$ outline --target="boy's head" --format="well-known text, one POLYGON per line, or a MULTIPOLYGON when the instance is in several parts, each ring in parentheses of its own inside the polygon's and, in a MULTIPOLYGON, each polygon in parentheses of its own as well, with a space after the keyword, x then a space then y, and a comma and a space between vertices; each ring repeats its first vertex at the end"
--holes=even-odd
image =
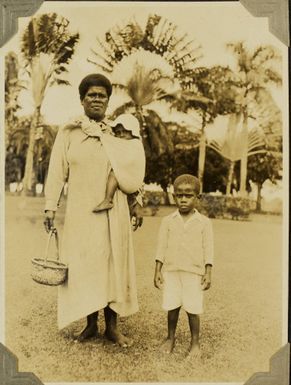
POLYGON ((174 195, 175 201, 181 214, 187 214, 195 209, 197 205, 197 199, 199 199, 200 188, 200 184, 199 180, 195 176, 188 174, 182 174, 176 178, 173 185, 174 187, 174 195))

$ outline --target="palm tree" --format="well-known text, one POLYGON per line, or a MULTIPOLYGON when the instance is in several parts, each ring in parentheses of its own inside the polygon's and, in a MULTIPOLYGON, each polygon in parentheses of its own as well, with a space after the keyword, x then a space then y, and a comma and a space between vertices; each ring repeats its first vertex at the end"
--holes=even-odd
POLYGON ((228 67, 215 66, 210 68, 206 68, 202 67, 196 68, 192 75, 193 77, 193 82, 191 88, 182 91, 174 104, 178 109, 187 113, 192 110, 197 112, 200 116, 201 120, 199 147, 198 170, 198 176, 200 183, 201 193, 203 190, 203 179, 205 164, 207 142, 206 131, 206 126, 214 121, 215 116, 229 114, 235 110, 235 106, 233 100, 233 96, 229 89, 228 81, 231 71, 228 67))
POLYGON ((270 46, 260 46, 252 51, 248 50, 243 42, 229 43, 227 46, 235 56, 236 60, 236 71, 233 78, 232 86, 236 93, 236 97, 237 113, 241 115, 242 119, 242 127, 241 140, 242 152, 240 162, 240 192, 243 197, 246 193, 247 166, 248 150, 249 145, 248 140, 248 126, 251 115, 250 110, 254 104, 258 106, 259 99, 262 95, 270 93, 269 84, 281 85, 281 77, 276 68, 275 64, 281 57, 274 47, 270 46))
POLYGON ((68 29, 69 21, 55 13, 44 14, 31 19, 22 37, 21 49, 26 69, 31 79, 32 87, 32 92, 35 109, 31 123, 23 183, 25 192, 31 191, 33 182, 34 172, 33 161, 37 127, 39 124, 41 108, 47 88, 55 84, 70 84, 59 76, 68 71, 67 67, 74 53, 75 46, 79 39, 79 33, 71 34, 68 29))
MULTIPOLYGON (((34 152, 33 157, 34 171, 36 174, 40 174, 40 166, 42 170, 42 181, 36 180, 42 183, 46 175, 48 164, 49 157, 51 150, 57 131, 57 126, 50 126, 40 121, 38 127, 36 128, 35 141, 34 152)), ((24 117, 20 117, 16 126, 11 130, 9 138, 9 146, 13 147, 16 156, 22 159, 24 166, 26 161, 25 154, 29 145, 29 139, 31 120, 31 116, 26 116, 24 117)), ((22 170, 22 178, 23 176, 24 169, 22 170)))
POLYGON ((95 59, 87 59, 91 62, 96 65, 105 72, 112 73, 118 63, 119 63, 125 58, 140 50, 150 52, 164 59, 172 68, 174 72, 174 77, 178 79, 183 88, 192 84, 192 74, 197 60, 201 57, 200 46, 196 44, 194 40, 189 39, 187 34, 179 34, 178 27, 167 19, 159 15, 153 14, 148 17, 145 27, 143 27, 134 19, 128 21, 121 25, 115 26, 107 31, 103 40, 97 38, 97 47, 92 52, 95 59))
POLYGON ((159 114, 159 108, 153 104, 165 99, 170 95, 173 84, 172 80, 168 75, 164 75, 160 69, 154 68, 147 68, 137 61, 132 64, 129 77, 122 82, 112 82, 113 86, 117 94, 121 95, 122 104, 112 112, 112 118, 126 112, 131 112, 137 117, 141 125, 141 132, 145 147, 146 153, 149 157, 151 152, 154 156, 158 156, 165 152, 172 151, 173 147, 166 126, 163 122, 159 114))
POLYGON ((242 113, 233 113, 227 116, 228 121, 226 133, 218 139, 209 142, 208 146, 212 148, 225 158, 229 160, 230 164, 227 187, 227 194, 230 194, 230 190, 232 182, 235 162, 240 161, 245 154, 245 146, 247 146, 247 158, 253 155, 264 155, 268 154, 276 157, 281 156, 282 130, 282 121, 281 112, 270 95, 265 93, 258 98, 259 106, 255 104, 249 107, 248 111, 251 118, 252 116, 252 127, 249 123, 248 127, 247 136, 245 136, 243 124, 242 113))
POLYGON ((17 112, 20 107, 18 100, 19 94, 21 90, 25 88, 24 82, 19 79, 19 64, 17 55, 13 52, 9 52, 5 58, 5 140, 6 148, 8 147, 10 139, 10 134, 14 127, 17 126, 18 121, 17 112))
POLYGON ((190 86, 193 79, 192 75, 196 62, 200 56, 200 47, 196 45, 193 40, 189 40, 187 34, 178 34, 178 27, 169 20, 158 15, 150 15, 144 28, 134 18, 121 26, 115 26, 107 31, 103 40, 97 38, 97 46, 92 52, 95 59, 87 59, 112 77, 120 65, 131 58, 135 58, 136 62, 131 66, 132 70, 131 76, 122 82, 113 81, 116 89, 126 91, 123 95, 127 94, 120 108, 114 111, 114 115, 127 111, 134 112, 139 118, 142 124, 143 136, 147 153, 151 152, 156 155, 172 149, 171 139, 161 118, 159 108, 154 109, 153 104, 162 100, 171 102, 174 96, 173 87, 175 82, 171 79, 176 79, 176 83, 180 88, 185 89, 190 86), (138 59, 146 54, 152 55, 150 60, 145 60, 141 63, 138 59))
POLYGON ((201 122, 199 142, 198 173, 198 178, 200 182, 200 194, 203 190, 203 179, 205 163, 206 153, 206 134, 205 130, 207 123, 211 121, 212 117, 207 114, 208 107, 212 102, 212 100, 203 96, 197 97, 197 90, 188 90, 181 93, 178 98, 178 105, 180 105, 178 108, 183 110, 186 114, 189 110, 193 110, 197 111, 201 118, 201 122))
MULTIPOLYGON (((226 190, 226 194, 229 195, 231 192, 231 186, 233 179, 233 177, 235 162, 240 160, 244 154, 244 146, 242 146, 243 140, 245 139, 243 131, 239 129, 240 115, 235 114, 231 114, 228 119, 228 126, 225 134, 218 139, 212 140, 208 143, 208 146, 213 149, 217 152, 222 156, 230 161, 230 165, 229 170, 226 190)), ((247 149, 247 156, 253 155, 262 149, 265 143, 263 136, 259 133, 257 129, 254 129, 248 132, 247 149)))

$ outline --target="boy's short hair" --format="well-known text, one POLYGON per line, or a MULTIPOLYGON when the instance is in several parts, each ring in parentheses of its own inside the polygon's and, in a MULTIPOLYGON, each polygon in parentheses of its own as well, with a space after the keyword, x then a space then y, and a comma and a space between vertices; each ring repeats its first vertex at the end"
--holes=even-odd
POLYGON ((192 185, 196 194, 198 195, 200 192, 200 183, 198 178, 190 174, 182 174, 175 179, 173 184, 174 190, 174 191, 177 190, 178 186, 184 183, 192 185))

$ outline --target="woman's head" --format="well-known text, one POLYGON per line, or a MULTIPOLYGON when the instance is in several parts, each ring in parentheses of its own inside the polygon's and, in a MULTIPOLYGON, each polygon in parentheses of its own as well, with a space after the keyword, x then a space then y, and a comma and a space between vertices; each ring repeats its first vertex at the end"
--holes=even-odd
POLYGON ((90 74, 85 77, 81 82, 79 86, 79 92, 81 101, 83 100, 86 94, 90 87, 95 86, 103 87, 106 90, 108 99, 109 99, 112 93, 112 87, 111 83, 108 78, 107 79, 104 75, 96 73, 98 74, 90 74))
POLYGON ((99 121, 103 119, 107 108, 108 102, 112 92, 112 86, 110 82, 104 75, 100 74, 92 74, 85 77, 81 82, 79 86, 79 91, 81 102, 84 108, 84 112, 88 117, 99 121))

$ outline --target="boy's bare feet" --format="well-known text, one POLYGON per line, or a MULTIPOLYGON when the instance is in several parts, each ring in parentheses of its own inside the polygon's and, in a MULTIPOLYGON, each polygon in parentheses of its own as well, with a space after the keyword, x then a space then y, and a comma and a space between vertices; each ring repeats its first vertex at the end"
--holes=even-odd
POLYGON ((167 354, 168 354, 172 353, 175 345, 175 339, 173 339, 167 338, 163 343, 161 346, 161 351, 167 354))
POLYGON ((201 358, 201 352, 200 347, 198 343, 194 343, 190 345, 189 351, 187 357, 188 358, 192 359, 196 359, 201 358))
POLYGON ((105 199, 101 202, 101 203, 92 210, 94 213, 102 211, 111 209, 113 206, 113 205, 112 201, 105 199))
POLYGON ((95 326, 86 326, 85 328, 75 340, 75 342, 83 342, 87 340, 92 338, 97 337, 98 333, 98 331, 97 326, 93 325, 95 326))
POLYGON ((118 344, 120 346, 125 348, 128 347, 132 346, 133 342, 133 341, 118 331, 105 331, 105 337, 109 340, 113 342, 118 344))

